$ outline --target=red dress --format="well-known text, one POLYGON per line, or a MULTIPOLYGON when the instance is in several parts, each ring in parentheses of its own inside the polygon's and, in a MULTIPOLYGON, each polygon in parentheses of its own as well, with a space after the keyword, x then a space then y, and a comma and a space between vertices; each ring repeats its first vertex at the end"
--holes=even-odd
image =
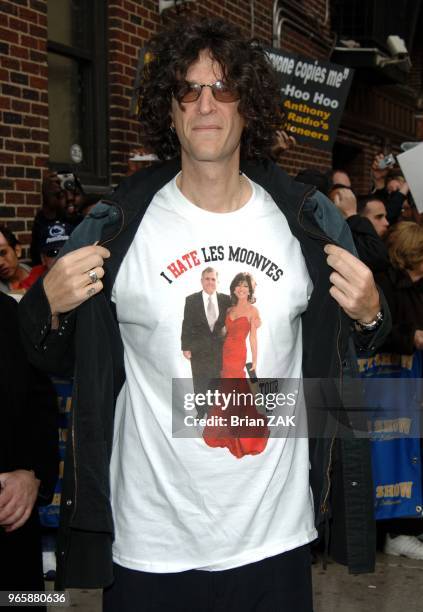
MULTIPOLYGON (((224 418, 225 425, 207 425, 203 432, 203 438, 210 447, 227 447, 230 452, 239 459, 248 454, 259 454, 266 448, 269 432, 266 424, 266 417, 257 412, 253 400, 241 405, 230 404, 225 411, 221 406, 215 406, 210 412, 208 416, 224 418), (247 418, 249 424, 233 425, 232 422, 235 417, 247 418)), ((245 368, 247 352, 246 340, 250 331, 250 323, 248 317, 244 316, 233 319, 227 314, 225 324, 227 333, 223 347, 220 392, 227 394, 234 392, 238 394, 251 394, 252 392, 246 379, 245 368)))

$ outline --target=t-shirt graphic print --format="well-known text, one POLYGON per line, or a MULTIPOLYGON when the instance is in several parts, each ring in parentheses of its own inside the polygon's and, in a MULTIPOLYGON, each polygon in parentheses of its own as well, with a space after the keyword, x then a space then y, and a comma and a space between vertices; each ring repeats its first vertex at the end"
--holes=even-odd
POLYGON ((222 570, 252 562, 301 546, 316 537, 308 478, 309 464, 307 439, 296 437, 294 431, 282 438, 272 436, 267 407, 257 399, 267 397, 260 385, 263 380, 301 379, 302 348, 301 314, 306 310, 312 287, 298 241, 292 236, 285 218, 269 195, 259 185, 252 183, 252 197, 241 209, 225 215, 204 211, 185 198, 173 180, 155 194, 117 275, 113 293, 124 348, 126 380, 117 400, 111 470, 112 506, 115 524, 114 560, 125 567, 153 572, 171 572, 191 569, 222 570))

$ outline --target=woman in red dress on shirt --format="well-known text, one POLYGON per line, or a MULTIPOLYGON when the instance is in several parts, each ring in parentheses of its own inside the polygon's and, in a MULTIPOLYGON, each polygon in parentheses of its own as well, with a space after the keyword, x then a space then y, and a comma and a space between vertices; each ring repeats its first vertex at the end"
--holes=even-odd
MULTIPOLYGON (((222 380, 221 391, 228 394, 234 391, 239 394, 250 394, 251 390, 246 380, 247 337, 250 343, 252 362, 251 369, 255 371, 257 360, 257 330, 261 323, 258 309, 253 304, 255 300, 254 293, 255 283, 253 277, 248 273, 239 273, 233 279, 230 286, 231 299, 233 306, 227 310, 225 321, 226 335, 223 347, 221 376, 222 380), (230 379, 238 379, 236 382, 230 379)), ((212 425, 205 428, 203 434, 203 438, 210 447, 227 447, 238 459, 247 454, 259 454, 266 448, 269 432, 267 426, 255 425, 231 427, 230 420, 232 415, 254 419, 266 418, 257 412, 253 402, 240 406, 234 405, 230 406, 223 412, 220 407, 215 407, 208 416, 224 416, 227 420, 227 426, 221 427, 212 425), (242 437, 249 435, 254 437, 242 437)))

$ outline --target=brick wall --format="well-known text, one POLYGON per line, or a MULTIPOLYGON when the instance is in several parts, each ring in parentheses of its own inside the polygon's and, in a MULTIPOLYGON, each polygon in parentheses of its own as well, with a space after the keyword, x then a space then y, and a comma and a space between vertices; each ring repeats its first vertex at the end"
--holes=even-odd
POLYGON ((36 0, 0 0, 1 25, 0 30, 0 76, 1 88, 0 107, 2 111, 0 121, 0 222, 6 222, 9 227, 18 233, 23 243, 28 242, 31 221, 40 203, 40 186, 42 171, 46 169, 48 158, 48 110, 47 87, 47 11, 45 2, 36 0))

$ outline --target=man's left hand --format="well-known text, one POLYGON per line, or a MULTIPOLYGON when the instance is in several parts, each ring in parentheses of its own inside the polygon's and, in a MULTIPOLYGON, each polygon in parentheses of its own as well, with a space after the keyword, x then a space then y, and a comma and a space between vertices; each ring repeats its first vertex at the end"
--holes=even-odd
POLYGON ((0 482, 1 486, 0 499, 0 525, 4 527, 6 532, 10 532, 15 530, 22 526, 28 519, 31 513, 37 498, 40 482, 32 471, 26 470, 15 470, 14 472, 0 473, 0 482))
POLYGON ((325 246, 324 250, 327 255, 327 263, 333 270, 330 276, 331 284, 330 293, 351 319, 366 323, 373 321, 381 308, 379 294, 371 270, 362 262, 346 250, 331 244, 325 246))

